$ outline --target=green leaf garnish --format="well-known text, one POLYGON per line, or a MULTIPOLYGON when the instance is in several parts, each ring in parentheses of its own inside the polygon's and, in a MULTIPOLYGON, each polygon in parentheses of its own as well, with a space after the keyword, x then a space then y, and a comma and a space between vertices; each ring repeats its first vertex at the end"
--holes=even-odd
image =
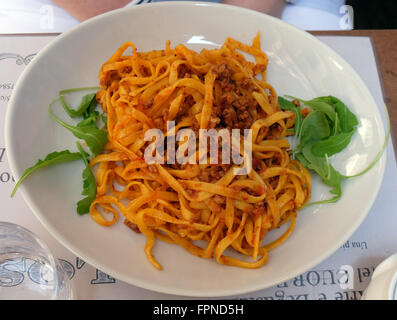
POLYGON ((335 196, 330 199, 324 200, 310 203, 310 205, 324 203, 330 203, 337 202, 340 198, 342 194, 341 189, 341 181, 343 177, 329 162, 328 156, 326 154, 322 156, 317 156, 312 152, 313 146, 311 143, 303 148, 302 153, 297 157, 298 161, 303 160, 302 165, 306 167, 306 168, 315 172, 322 178, 323 183, 332 188, 330 191, 335 196))
POLYGON ((352 113, 344 103, 338 99, 332 96, 329 97, 334 105, 336 113, 337 113, 340 124, 341 131, 346 133, 350 132, 355 129, 355 128, 358 124, 358 120, 356 116, 352 113))
POLYGON ((91 93, 87 94, 82 98, 80 103, 76 110, 75 110, 68 106, 67 102, 65 100, 65 94, 78 91, 95 90, 100 88, 98 87, 85 87, 83 88, 77 88, 62 90, 58 93, 58 97, 60 101, 62 106, 67 113, 72 119, 79 116, 83 116, 84 114, 92 112, 95 108, 97 104, 96 99, 96 93, 91 93))
POLYGON ((50 104, 49 111, 50 116, 57 122, 64 127, 73 133, 74 136, 85 141, 93 154, 96 155, 102 151, 104 146, 108 139, 105 131, 99 129, 95 123, 91 121, 84 122, 79 125, 75 126, 68 124, 61 120, 53 114, 52 109, 52 104, 50 104))
POLYGON ((346 133, 344 132, 331 136, 318 142, 313 148, 313 153, 318 156, 323 156, 326 154, 329 156, 331 156, 342 151, 350 142, 352 137, 355 132, 354 130, 351 131, 346 133))
POLYGON ((19 179, 12 192, 11 197, 13 197, 17 189, 24 180, 34 172, 41 168, 47 167, 53 165, 66 162, 77 160, 83 158, 79 152, 75 153, 72 153, 68 150, 58 152, 53 152, 47 155, 43 160, 39 159, 36 164, 31 167, 26 169, 20 179, 19 179))
POLYGON ((80 152, 81 156, 84 161, 85 165, 85 169, 84 169, 82 174, 83 180, 83 190, 82 195, 88 196, 77 202, 77 213, 81 215, 88 213, 92 202, 96 199, 96 182, 95 177, 90 168, 87 157, 88 156, 81 146, 77 141, 76 143, 78 148, 80 152))
POLYGON ((328 103, 326 99, 316 98, 317 99, 307 100, 303 100, 295 97, 289 96, 286 97, 290 98, 295 99, 299 101, 305 105, 311 107, 314 111, 318 111, 323 113, 333 122, 335 121, 336 113, 336 112, 332 105, 328 103))
MULTIPOLYGON (((313 111, 304 118, 299 120, 299 124, 296 124, 294 130, 295 134, 295 138, 298 142, 297 147, 293 149, 293 154, 298 161, 306 168, 318 174, 322 179, 323 183, 330 187, 330 192, 335 195, 329 199, 310 203, 307 205, 336 202, 340 199, 342 193, 341 182, 345 179, 359 176, 369 171, 377 162, 381 157, 386 147, 390 134, 390 121, 386 105, 385 110, 388 123, 387 134, 383 146, 371 164, 365 169, 355 175, 345 176, 341 174, 333 168, 329 161, 329 157, 342 151, 348 146, 357 128, 359 122, 357 118, 342 101, 333 96, 324 96, 309 100, 304 100, 290 96, 286 97, 297 100, 305 105, 310 107, 313 111)), ((283 110, 290 110, 294 104, 283 98, 279 98, 279 104, 283 110)), ((300 110, 295 106, 295 110, 300 110)))
POLYGON ((302 122, 299 134, 299 149, 303 148, 306 144, 319 141, 325 138, 330 136, 330 128, 327 120, 324 113, 317 111, 313 111, 307 115, 302 122))
POLYGON ((278 97, 278 103, 279 103, 282 110, 286 110, 294 112, 296 114, 296 118, 294 128, 295 128, 295 132, 299 132, 302 122, 302 116, 300 112, 300 108, 298 107, 293 103, 281 97, 278 97))
MULTIPOLYGON (((100 118, 104 123, 106 128, 107 116, 103 113, 101 114, 95 110, 97 106, 96 95, 95 93, 86 94, 81 100, 79 106, 75 109, 71 108, 67 103, 65 99, 65 95, 72 92, 91 90, 97 90, 101 88, 97 87, 84 87, 71 89, 61 90, 58 95, 58 99, 56 99, 49 105, 49 114, 55 121, 73 133, 74 136, 85 141, 93 156, 95 156, 101 152, 108 139, 105 131, 98 128, 97 122, 100 118), (82 117, 83 119, 74 126, 67 123, 55 116, 52 110, 52 105, 59 99, 62 106, 65 111, 71 118, 82 117)), ((25 170, 22 176, 17 183, 11 195, 12 198, 20 184, 30 175, 35 171, 41 168, 59 163, 82 159, 85 164, 85 168, 82 173, 83 181, 83 190, 82 195, 87 196, 77 202, 77 212, 81 215, 89 212, 89 208, 96 197, 96 182, 95 177, 90 168, 88 160, 89 155, 84 151, 79 142, 76 142, 79 152, 72 153, 68 150, 58 152, 54 152, 47 155, 44 160, 40 160, 33 166, 25 170)))

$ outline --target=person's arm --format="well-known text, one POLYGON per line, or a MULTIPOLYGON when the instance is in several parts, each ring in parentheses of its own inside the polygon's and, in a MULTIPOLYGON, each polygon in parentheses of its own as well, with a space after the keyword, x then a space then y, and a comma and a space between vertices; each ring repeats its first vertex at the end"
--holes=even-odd
POLYGON ((285 0, 222 0, 222 3, 227 4, 244 7, 265 13, 276 17, 280 18, 284 9, 286 5, 285 0))
POLYGON ((123 7, 132 0, 52 0, 52 2, 66 11, 79 21, 83 21, 97 15, 113 10, 123 7))

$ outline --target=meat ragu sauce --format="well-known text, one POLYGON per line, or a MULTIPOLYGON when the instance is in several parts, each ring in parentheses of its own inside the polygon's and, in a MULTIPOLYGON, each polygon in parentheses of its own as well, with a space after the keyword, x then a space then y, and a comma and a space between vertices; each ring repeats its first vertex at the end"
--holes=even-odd
MULTIPOLYGON (((246 77, 237 83, 233 78, 234 71, 225 63, 221 63, 212 70, 216 74, 216 78, 214 86, 214 100, 210 123, 208 129, 216 128, 217 129, 226 128, 230 130, 233 129, 249 129, 254 121, 254 114, 261 111, 257 102, 251 95, 255 87, 251 80, 246 77)), ((197 121, 195 121, 194 128, 199 129, 199 125, 197 121)))
POLYGON ((252 114, 249 110, 257 112, 259 110, 257 101, 253 98, 251 93, 254 91, 254 86, 251 80, 247 78, 242 79, 238 84, 232 78, 234 73, 233 70, 228 67, 226 63, 218 64, 214 69, 214 72, 217 76, 215 82, 215 98, 213 110, 214 115, 219 119, 219 127, 230 129, 249 129, 254 122, 254 118, 252 114), (216 94, 218 90, 221 94, 216 94))
MULTIPOLYGON (((265 116, 258 103, 252 95, 252 91, 257 91, 254 84, 250 78, 244 78, 237 82, 233 79, 234 71, 225 63, 221 63, 214 67, 213 71, 216 76, 214 87, 214 99, 210 122, 207 129, 227 129, 231 131, 233 129, 250 129, 255 120, 265 116)), ((210 183, 215 182, 222 178, 232 165, 230 164, 222 164, 221 158, 218 164, 213 164, 202 170, 197 178, 201 181, 210 183)), ((184 99, 179 110, 176 122, 180 121, 186 113, 194 105, 195 101, 191 95, 187 95, 184 99)), ((181 78, 190 78, 193 72, 183 63, 178 70, 178 76, 181 78)), ((265 169, 264 163, 258 159, 253 155, 252 161, 253 169, 258 172, 265 169)), ((199 136, 200 123, 194 117, 192 128, 195 132, 197 139, 199 136)), ((174 169, 181 169, 183 165, 177 164, 169 165, 174 169)), ((166 123, 168 115, 166 111, 163 115, 163 124, 166 123)), ((219 142, 219 154, 221 154, 221 139, 219 142)), ((277 130, 276 126, 273 130, 277 130)))

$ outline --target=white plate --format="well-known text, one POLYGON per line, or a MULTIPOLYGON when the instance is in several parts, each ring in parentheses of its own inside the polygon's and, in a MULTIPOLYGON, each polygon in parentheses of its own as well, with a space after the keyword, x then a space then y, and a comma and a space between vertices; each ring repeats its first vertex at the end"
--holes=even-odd
MULTIPOLYGON (((204 3, 167 2, 139 6, 107 13, 84 23, 57 38, 38 54, 19 79, 8 107, 6 122, 6 142, 10 165, 15 177, 20 177, 23 171, 51 151, 68 149, 75 151, 75 138, 48 117, 48 105, 60 89, 97 85, 97 75, 100 67, 123 42, 132 41, 140 51, 164 48, 166 40, 171 40, 172 45, 183 43, 196 50, 220 46, 228 35, 249 44, 257 32, 261 32, 262 49, 269 55, 268 80, 280 95, 287 94, 308 98, 332 94, 345 101, 360 119, 360 127, 349 148, 334 160, 338 168, 347 173, 357 172, 370 162, 383 143, 384 131, 379 111, 369 91, 357 74, 339 55, 310 35, 271 17, 256 12, 235 7, 204 3)), ((76 214, 76 203, 81 197, 83 163, 79 162, 64 164, 43 170, 27 179, 20 189, 28 205, 45 227, 65 246, 88 263, 118 279, 141 287, 161 292, 189 296, 209 297, 235 295, 269 287, 290 279, 310 269, 328 257, 348 239, 367 215, 377 195, 383 176, 386 158, 384 156, 368 174, 343 182, 343 196, 339 203, 308 207, 300 213, 295 231, 284 245, 271 252, 268 264, 260 269, 250 270, 218 265, 214 260, 204 260, 191 255, 180 247, 158 242, 154 250, 154 255, 164 267, 163 271, 156 270, 145 257, 144 250, 145 237, 129 230, 121 221, 109 228, 96 225, 88 215, 80 216, 76 214)), ((330 197, 318 179, 314 179, 313 200, 330 197)))

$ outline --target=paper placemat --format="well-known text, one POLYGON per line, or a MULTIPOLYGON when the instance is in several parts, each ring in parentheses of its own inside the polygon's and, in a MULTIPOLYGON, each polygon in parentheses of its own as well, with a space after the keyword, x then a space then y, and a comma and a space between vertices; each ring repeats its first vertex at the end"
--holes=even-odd
MULTIPOLYGON (((339 299, 343 300, 360 299, 369 282, 374 269, 380 262, 397 251, 397 243, 396 239, 397 219, 395 200, 397 189, 397 166, 392 144, 390 140, 387 149, 387 164, 384 179, 378 197, 364 222, 348 241, 336 252, 316 267, 286 282, 270 288, 240 296, 228 297, 233 299, 286 300, 339 299)), ((0 36, 0 193, 1 209, 0 220, 19 224, 34 232, 47 243, 54 254, 68 271, 77 299, 191 299, 191 298, 158 293, 139 288, 120 281, 87 264, 82 260, 71 253, 49 234, 34 216, 19 193, 11 200, 10 195, 15 183, 8 165, 4 139, 4 124, 6 108, 13 88, 17 79, 26 66, 43 47, 56 37, 53 35, 0 36)), ((357 71, 369 88, 380 108, 382 108, 384 101, 375 57, 370 39, 366 37, 353 37, 319 36, 318 38, 339 53, 357 71)))

